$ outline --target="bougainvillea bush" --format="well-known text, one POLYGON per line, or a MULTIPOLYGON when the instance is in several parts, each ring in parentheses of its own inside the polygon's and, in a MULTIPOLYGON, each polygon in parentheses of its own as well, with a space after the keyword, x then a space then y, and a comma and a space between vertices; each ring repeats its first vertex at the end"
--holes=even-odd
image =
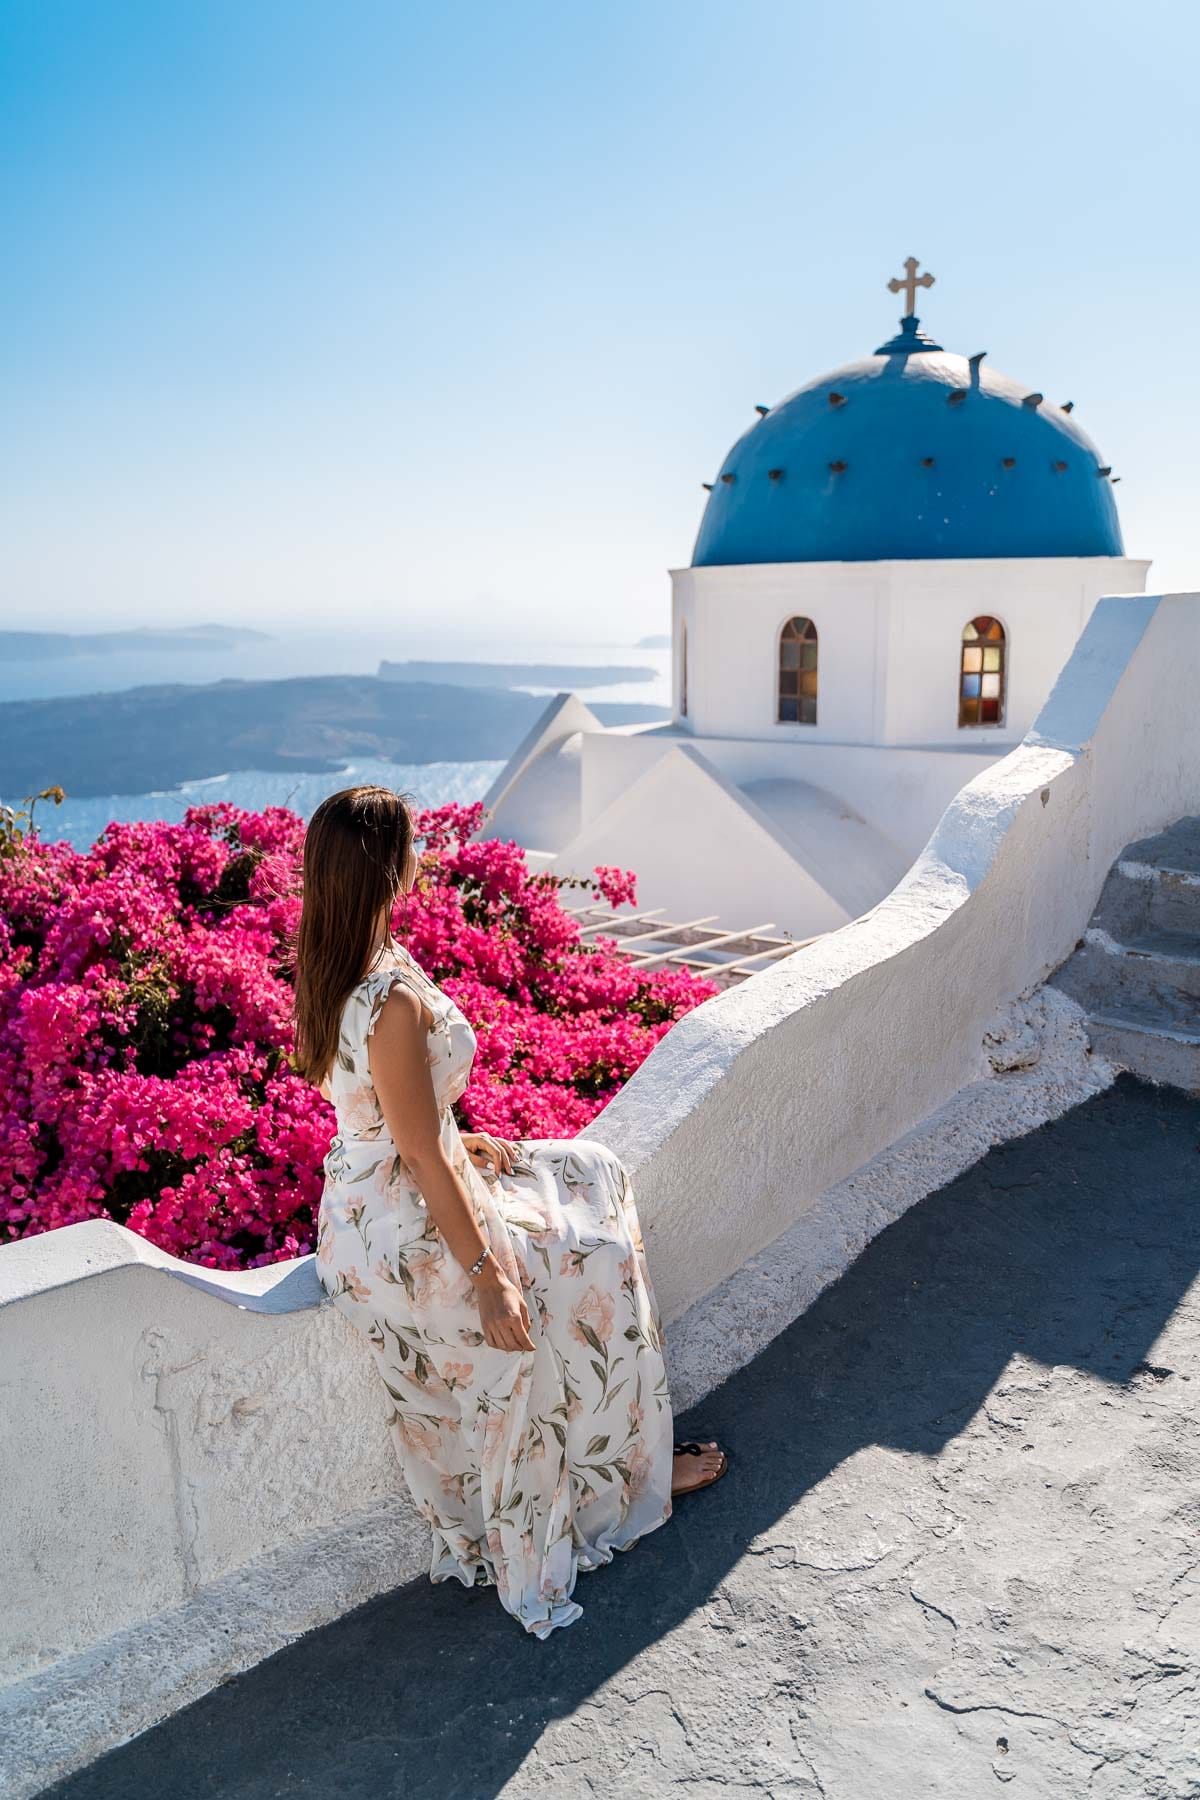
MULTIPOLYGON (((335 1123, 332 1107, 291 1066, 289 939, 296 923, 303 820, 284 808, 255 813, 217 804, 189 809, 182 823, 113 823, 86 852, 10 830, 0 838, 0 1242, 98 1216, 115 1219, 181 1258, 218 1268, 250 1267, 304 1254, 312 1248, 324 1157, 335 1123)), ((471 841, 484 816, 481 803, 418 813, 421 862, 418 884, 396 907, 395 933, 470 1019, 480 1039, 472 1083, 455 1109, 461 1126, 517 1137, 571 1137, 582 1130, 676 1020, 716 989, 685 971, 640 972, 606 942, 586 943, 563 904, 561 877, 528 871, 521 848, 499 840, 471 841)), ((635 898, 633 876, 600 867, 583 886, 615 905, 635 898)))

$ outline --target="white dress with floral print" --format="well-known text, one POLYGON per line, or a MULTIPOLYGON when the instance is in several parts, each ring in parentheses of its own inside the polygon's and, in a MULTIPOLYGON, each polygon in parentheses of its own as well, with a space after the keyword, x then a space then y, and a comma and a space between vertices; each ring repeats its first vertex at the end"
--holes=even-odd
POLYGON ((368 1339, 390 1400, 388 1423, 407 1486, 433 1533, 431 1579, 495 1584, 503 1606, 539 1638, 581 1616, 573 1595, 578 1571, 603 1564, 670 1517, 673 1433, 659 1321, 628 1174, 612 1151, 588 1138, 523 1140, 511 1175, 478 1169, 468 1156, 450 1106, 466 1088, 478 1040, 467 1019, 402 945, 390 944, 346 1001, 330 1087, 339 1125, 326 1159, 315 1265, 326 1293, 368 1339), (476 1203, 477 1218, 500 1262, 524 1290, 531 1320, 532 1353, 491 1348, 483 1341, 473 1285, 436 1230, 411 1172, 389 1137, 368 1068, 367 1039, 396 980, 413 987, 433 1015, 427 1043, 445 1147, 476 1203))

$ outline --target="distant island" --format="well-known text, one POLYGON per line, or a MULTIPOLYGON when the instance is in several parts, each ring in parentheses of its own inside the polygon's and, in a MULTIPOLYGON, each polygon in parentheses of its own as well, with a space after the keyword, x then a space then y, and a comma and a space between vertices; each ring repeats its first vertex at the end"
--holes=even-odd
POLYGON ((126 653, 132 651, 217 651, 244 643, 269 641, 269 634, 251 629, 211 624, 177 628, 142 628, 86 634, 63 632, 24 631, 0 631, 0 660, 33 661, 126 653))
POLYGON ((382 660, 377 674, 381 680, 406 682, 419 681, 510 689, 530 685, 551 688, 564 688, 610 686, 621 682, 654 680, 658 671, 644 666, 600 664, 589 665, 452 661, 382 660))
MULTIPOLYGON (((0 703, 0 796, 10 801, 58 782, 75 798, 170 789, 190 780, 251 769, 332 772, 357 755, 404 763, 486 760, 507 757, 548 705, 546 697, 503 689, 334 675, 263 681, 224 680, 210 684, 145 686, 116 692, 0 703)), ((667 719, 668 709, 647 704, 596 702, 591 709, 608 725, 667 719)))
POLYGON ((672 639, 669 634, 653 634, 644 637, 637 641, 636 648, 650 649, 671 648, 672 639))

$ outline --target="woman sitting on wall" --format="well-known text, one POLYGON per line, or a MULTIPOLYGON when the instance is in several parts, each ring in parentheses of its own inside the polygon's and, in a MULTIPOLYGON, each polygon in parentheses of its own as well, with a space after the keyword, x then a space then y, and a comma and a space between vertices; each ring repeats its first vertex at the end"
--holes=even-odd
POLYGON ((324 1289, 369 1342, 392 1404, 388 1423, 407 1486, 433 1533, 431 1579, 495 1584, 502 1604, 539 1638, 581 1616, 573 1594, 579 1568, 593 1569, 671 1517, 673 1495, 712 1483, 727 1465, 716 1444, 675 1446, 659 1322, 628 1173, 613 1152, 590 1138, 514 1141, 459 1130, 451 1107, 468 1085, 477 1039, 465 1016, 390 933, 393 906, 417 874, 412 817, 404 798, 382 787, 357 787, 330 796, 313 815, 305 839, 303 904, 296 946, 295 1014, 297 1062, 336 1106, 338 1129, 326 1158, 315 1262, 324 1289))

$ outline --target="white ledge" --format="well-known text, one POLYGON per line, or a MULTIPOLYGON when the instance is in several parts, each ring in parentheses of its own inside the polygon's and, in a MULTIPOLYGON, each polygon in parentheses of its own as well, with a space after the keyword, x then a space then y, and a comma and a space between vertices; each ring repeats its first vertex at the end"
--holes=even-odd
POLYGON ((327 1300, 309 1256, 242 1271, 209 1270, 175 1257, 124 1226, 110 1220, 96 1219, 29 1236, 0 1249, 0 1308, 58 1290, 97 1275, 127 1268, 143 1268, 174 1278, 238 1308, 256 1313, 279 1314, 317 1307, 327 1300))

